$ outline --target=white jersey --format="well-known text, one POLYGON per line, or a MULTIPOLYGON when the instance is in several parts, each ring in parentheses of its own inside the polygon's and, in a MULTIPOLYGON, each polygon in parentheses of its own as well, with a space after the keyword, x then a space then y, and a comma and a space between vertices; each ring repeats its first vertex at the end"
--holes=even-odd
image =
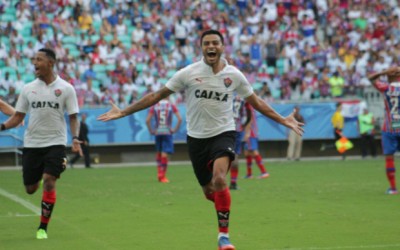
POLYGON ((195 138, 209 138, 227 131, 235 131, 235 125, 232 107, 234 92, 237 92, 241 97, 246 98, 252 94, 253 90, 250 84, 242 73, 236 68, 230 65, 224 60, 226 65, 223 70, 216 74, 213 73, 212 68, 202 60, 186 67, 180 70, 167 82, 166 87, 175 92, 185 89, 187 101, 187 113, 186 118, 188 135, 195 138))
POLYGON ((79 113, 79 109, 76 94, 73 86, 58 76, 55 81, 48 85, 41 80, 37 79, 30 83, 24 86, 20 94, 16 107, 17 112, 26 113, 30 113, 28 126, 25 132, 24 141, 24 147, 35 147, 33 148, 45 147, 55 145, 66 145, 67 141, 67 129, 64 114, 66 111, 69 115, 79 113))

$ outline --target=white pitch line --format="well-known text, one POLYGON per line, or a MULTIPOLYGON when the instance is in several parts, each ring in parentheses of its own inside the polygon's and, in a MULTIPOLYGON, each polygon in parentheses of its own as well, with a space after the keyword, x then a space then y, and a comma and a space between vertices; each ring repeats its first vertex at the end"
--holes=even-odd
POLYGON ((41 212, 40 208, 25 200, 21 198, 16 195, 10 193, 5 190, 0 188, 0 195, 1 195, 23 206, 29 210, 35 213, 35 215, 40 215, 41 213, 41 212))
MULTIPOLYGON (((376 249, 381 248, 383 249, 394 248, 398 249, 400 246, 400 244, 389 244, 385 245, 369 245, 351 246, 346 246, 328 247, 317 247, 299 248, 285 248, 285 250, 331 250, 350 249, 376 249)), ((273 250, 281 250, 279 249, 270 249, 273 250)))

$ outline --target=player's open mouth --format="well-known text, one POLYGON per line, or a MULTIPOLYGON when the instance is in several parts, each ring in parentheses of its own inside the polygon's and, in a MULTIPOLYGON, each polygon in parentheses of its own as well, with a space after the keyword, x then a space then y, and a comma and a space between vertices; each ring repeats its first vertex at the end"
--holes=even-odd
POLYGON ((217 55, 217 53, 215 52, 207 52, 207 56, 210 58, 215 58, 217 55))

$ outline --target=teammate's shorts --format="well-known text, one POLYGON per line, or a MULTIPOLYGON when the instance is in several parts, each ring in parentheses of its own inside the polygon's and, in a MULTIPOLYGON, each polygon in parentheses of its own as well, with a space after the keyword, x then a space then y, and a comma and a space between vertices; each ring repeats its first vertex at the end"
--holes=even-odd
POLYGON ((250 137, 244 144, 244 149, 247 150, 251 151, 256 150, 258 150, 258 139, 253 137, 250 137))
POLYGON ((156 135, 155 138, 156 151, 159 152, 164 152, 170 154, 174 153, 173 135, 156 135))
POLYGON ((210 138, 204 138, 200 139, 187 136, 187 142, 189 154, 196 177, 200 185, 203 186, 207 185, 212 179, 213 173, 213 164, 216 159, 224 156, 228 156, 232 162, 235 157, 234 147, 235 149, 236 131, 228 131, 210 138))
POLYGON ((244 132, 242 131, 240 132, 236 131, 235 149, 235 153, 238 155, 240 155, 241 154, 243 142, 242 141, 244 136, 244 132))
POLYGON ((57 178, 59 178, 61 174, 66 168, 67 159, 66 158, 66 150, 64 145, 57 145, 41 148, 23 148, 22 164, 23 168, 23 177, 24 185, 32 185, 40 181, 44 172, 57 178))
POLYGON ((385 155, 393 155, 396 151, 400 151, 400 133, 382 132, 382 140, 381 138, 383 153, 385 155))

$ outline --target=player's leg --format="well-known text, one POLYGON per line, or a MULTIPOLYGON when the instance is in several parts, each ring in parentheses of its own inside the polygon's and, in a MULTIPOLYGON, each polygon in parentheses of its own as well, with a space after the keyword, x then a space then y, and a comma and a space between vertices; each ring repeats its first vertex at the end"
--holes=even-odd
POLYGON ((232 161, 234 160, 235 154, 233 149, 235 145, 235 132, 227 132, 218 136, 214 139, 210 149, 210 159, 213 159, 213 174, 211 184, 215 192, 215 207, 217 215, 219 232, 218 237, 218 243, 219 249, 224 250, 235 249, 229 240, 229 221, 231 202, 231 198, 230 191, 227 185, 226 178, 227 172, 232 161))
POLYGON ((173 138, 172 135, 164 135, 163 137, 162 135, 161 150, 161 157, 160 161, 161 171, 161 179, 160 181, 164 183, 168 183, 169 181, 166 176, 166 174, 168 167, 168 155, 173 154, 174 152, 173 138))
POLYGON ((43 189, 41 207, 41 212, 40 223, 37 234, 37 238, 40 239, 46 239, 47 237, 47 227, 50 220, 53 209, 56 202, 56 182, 57 178, 56 177, 49 174, 44 173, 43 176, 43 189))
POLYGON ((244 150, 244 154, 246 161, 246 176, 243 178, 248 179, 249 179, 253 178, 252 171, 252 162, 253 158, 250 151, 249 150, 249 140, 247 140, 247 141, 243 143, 244 150))
POLYGON ((161 181, 162 177, 161 157, 162 143, 162 138, 158 135, 156 135, 155 138, 156 157, 157 169, 157 177, 158 181, 161 181))
POLYGON ((43 184, 43 189, 41 206, 42 210, 39 228, 38 227, 37 238, 40 239, 47 239, 47 227, 51 217, 54 207, 56 203, 56 181, 60 176, 62 172, 66 169, 66 159, 65 146, 59 145, 57 146, 52 146, 47 148, 47 152, 44 157, 43 184))
POLYGON ((229 156, 224 156, 215 160, 213 166, 213 177, 211 182, 213 187, 215 191, 215 208, 217 213, 219 232, 218 237, 219 249, 224 250, 235 249, 233 245, 229 242, 229 221, 231 202, 231 197, 229 189, 228 190, 225 176, 228 170, 231 160, 229 156))
POLYGON ((40 182, 42 178, 43 168, 43 149, 29 148, 24 148, 22 157, 23 177, 23 181, 25 188, 26 194, 33 194, 37 191, 40 186, 40 182))
POLYGON ((257 178, 265 178, 269 177, 269 175, 263 163, 262 157, 261 156, 258 150, 258 139, 256 138, 250 138, 248 151, 249 149, 250 153, 254 159, 260 171, 260 176, 257 178))
POLYGON ((394 153, 395 153, 400 144, 399 145, 398 139, 395 134, 390 133, 386 132, 382 132, 382 143, 383 153, 385 156, 385 166, 387 179, 390 185, 390 187, 387 191, 388 194, 397 194, 397 192, 395 174, 394 153))
POLYGON ((232 190, 234 190, 238 189, 237 184, 237 179, 239 172, 239 156, 241 153, 241 143, 243 135, 243 132, 236 132, 235 149, 235 158, 232 162, 230 168, 230 172, 231 176, 230 180, 230 184, 229 188, 232 190))

